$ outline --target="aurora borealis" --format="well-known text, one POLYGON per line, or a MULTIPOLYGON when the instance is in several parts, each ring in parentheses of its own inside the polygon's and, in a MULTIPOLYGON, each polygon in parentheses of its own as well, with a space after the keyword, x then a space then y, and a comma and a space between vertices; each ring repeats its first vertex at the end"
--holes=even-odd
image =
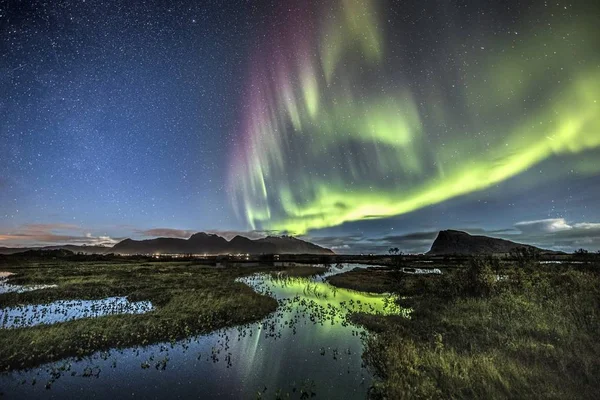
POLYGON ((240 142, 235 150, 229 185, 239 210, 253 228, 271 229, 300 234, 357 220, 383 218, 410 212, 495 185, 529 169, 546 159, 558 160, 551 179, 558 179, 568 172, 595 174, 600 171, 596 149, 600 144, 600 106, 599 33, 597 21, 582 14, 560 18, 567 7, 549 6, 529 9, 539 20, 535 27, 526 23, 531 17, 508 24, 502 31, 481 31, 484 18, 468 27, 455 27, 452 15, 438 21, 435 44, 420 33, 410 32, 402 39, 420 52, 427 46, 433 54, 424 66, 402 42, 385 40, 390 20, 382 1, 335 1, 331 7, 315 1, 304 14, 291 9, 288 16, 292 23, 269 34, 252 61, 240 142))
POLYGON ((342 252, 383 252, 394 246, 409 252, 426 252, 436 231, 457 229, 569 251, 582 247, 600 251, 600 56, 600 6, 591 2, 505 1, 501 2, 362 0, 283 0, 179 1, 166 5, 156 0, 133 2, 114 0, 45 2, 36 0, 0 5, 0 247, 42 246, 67 243, 110 246, 125 238, 141 239, 162 236, 185 238, 201 230, 227 237, 291 234, 342 252))

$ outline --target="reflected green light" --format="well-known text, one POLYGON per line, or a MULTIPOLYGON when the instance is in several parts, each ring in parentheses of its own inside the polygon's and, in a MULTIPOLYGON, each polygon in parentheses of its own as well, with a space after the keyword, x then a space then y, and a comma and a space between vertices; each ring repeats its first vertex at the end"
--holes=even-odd
POLYGON ((277 298, 291 298, 298 297, 311 303, 309 307, 313 309, 315 305, 322 308, 332 322, 342 322, 349 313, 360 312, 372 314, 387 315, 405 313, 408 311, 397 306, 398 297, 394 295, 379 294, 362 292, 341 288, 337 288, 326 282, 313 281, 307 278, 286 278, 273 279, 269 288, 275 292, 277 298))

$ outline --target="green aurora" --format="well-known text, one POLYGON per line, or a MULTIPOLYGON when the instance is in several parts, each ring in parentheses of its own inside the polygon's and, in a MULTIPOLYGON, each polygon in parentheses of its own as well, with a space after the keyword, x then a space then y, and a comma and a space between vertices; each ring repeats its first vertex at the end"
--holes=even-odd
POLYGON ((345 0, 322 12, 317 21, 304 21, 302 31, 275 39, 274 50, 267 47, 268 60, 257 56, 252 74, 243 141, 236 150, 229 183, 235 207, 252 228, 284 231, 296 234, 358 220, 405 214, 459 196, 483 190, 520 174, 545 160, 550 160, 554 178, 570 173, 593 174, 600 172, 596 149, 600 146, 600 58, 598 53, 600 30, 593 20, 581 17, 560 18, 556 10, 538 10, 538 18, 548 23, 545 28, 528 31, 526 23, 517 21, 502 35, 486 35, 482 26, 472 26, 468 35, 460 31, 424 42, 407 36, 406 41, 434 47, 426 69, 419 69, 396 53, 397 41, 385 39, 386 10, 376 1, 345 0))

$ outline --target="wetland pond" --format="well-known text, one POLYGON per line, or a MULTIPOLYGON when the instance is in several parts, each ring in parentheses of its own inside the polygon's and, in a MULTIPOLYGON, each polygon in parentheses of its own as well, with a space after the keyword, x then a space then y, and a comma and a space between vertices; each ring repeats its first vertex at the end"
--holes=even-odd
POLYGON ((65 300, 53 302, 48 304, 36 305, 31 304, 4 308, 0 309, 0 329, 29 327, 41 324, 51 324, 69 321, 82 318, 97 318, 105 315, 122 314, 132 314, 148 312, 152 310, 152 305, 149 301, 129 302, 126 297, 110 297, 105 299, 93 300, 65 300))
POLYGON ((29 291, 42 289, 53 288, 57 285, 30 285, 26 286, 18 285, 14 285, 7 282, 7 279, 14 273, 8 272, 0 271, 0 294, 7 293, 15 292, 17 293, 21 293, 29 291))
POLYGON ((395 298, 388 295, 372 294, 336 288, 325 281, 328 276, 367 266, 358 264, 347 264, 332 268, 324 275, 308 278, 300 278, 259 274, 240 279, 258 292, 273 296, 279 303, 278 310, 259 322, 220 330, 207 335, 196 336, 180 341, 99 352, 79 360, 72 358, 48 364, 29 370, 0 374, 0 391, 4 398, 121 398, 142 397, 146 398, 261 399, 289 398, 294 399, 322 398, 327 399, 365 399, 373 378, 362 362, 364 330, 348 322, 347 317, 350 312, 384 313, 408 313, 396 305, 395 298))

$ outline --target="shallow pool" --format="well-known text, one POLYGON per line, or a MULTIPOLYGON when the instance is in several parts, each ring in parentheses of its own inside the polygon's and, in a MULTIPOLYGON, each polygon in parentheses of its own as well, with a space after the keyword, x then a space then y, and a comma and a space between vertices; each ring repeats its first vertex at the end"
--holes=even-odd
MULTIPOLYGON (((181 341, 100 352, 80 360, 68 359, 29 370, 0 375, 0 384, 7 398, 58 398, 62 399, 89 398, 132 398, 273 399, 280 398, 365 399, 374 378, 362 362, 364 330, 350 323, 346 317, 352 311, 387 314, 407 313, 396 305, 395 297, 336 288, 324 281, 322 276, 314 278, 287 278, 283 276, 255 275, 241 280, 259 292, 273 296, 280 303, 277 311, 259 322, 217 331, 211 334, 191 337, 181 341)), ((345 265, 332 269, 328 275, 347 271, 364 265, 345 265)))

